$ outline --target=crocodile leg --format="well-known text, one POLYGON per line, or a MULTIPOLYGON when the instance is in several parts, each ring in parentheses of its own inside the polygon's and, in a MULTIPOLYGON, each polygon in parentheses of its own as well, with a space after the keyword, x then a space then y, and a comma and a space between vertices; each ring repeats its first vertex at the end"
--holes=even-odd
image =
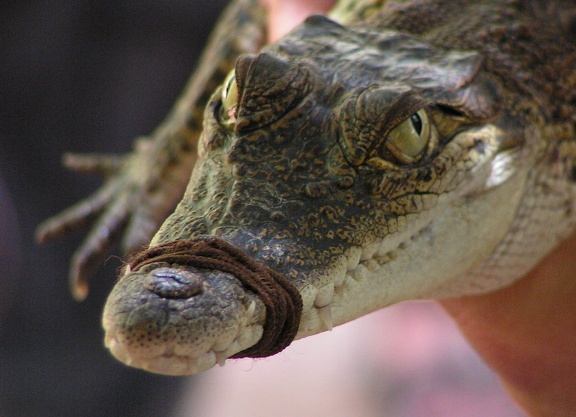
POLYGON ((233 67, 236 58, 243 53, 255 52, 262 46, 265 40, 263 11, 256 0, 238 0, 231 3, 223 14, 208 43, 199 65, 187 85, 183 94, 163 123, 147 137, 138 139, 133 152, 122 158, 116 156, 70 155, 64 161, 67 166, 76 170, 89 170, 105 173, 107 180, 104 185, 91 196, 44 222, 37 228, 37 240, 43 242, 57 238, 94 223, 87 237, 72 259, 70 282, 72 293, 77 300, 85 299, 88 292, 87 279, 103 261, 122 234, 122 250, 127 253, 141 249, 149 240, 180 199, 187 183, 196 158, 196 146, 201 129, 204 107, 211 93, 233 67))

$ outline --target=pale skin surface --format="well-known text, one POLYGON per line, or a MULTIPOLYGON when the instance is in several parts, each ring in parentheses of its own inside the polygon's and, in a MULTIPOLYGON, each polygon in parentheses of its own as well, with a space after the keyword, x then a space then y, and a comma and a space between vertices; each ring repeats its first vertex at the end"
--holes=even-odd
POLYGON ((289 32, 294 27, 300 23, 308 16, 314 13, 323 13, 329 10, 337 2, 334 0, 260 0, 260 3, 264 5, 267 9, 269 18, 268 23, 268 30, 269 40, 272 42, 289 32))
POLYGON ((442 306, 455 320, 461 330, 476 350, 499 375, 513 399, 533 417, 568 417, 576 415, 576 310, 573 305, 576 298, 576 234, 561 245, 525 277, 508 288, 486 295, 441 301, 442 306))
MULTIPOLYGON (((510 287, 485 295, 440 301, 441 305, 456 322, 462 332, 476 350, 501 378, 511 396, 532 417, 570 417, 576 415, 576 322, 576 234, 562 244, 530 273, 510 287)), ((300 22, 309 14, 328 10, 334 2, 330 0, 261 0, 269 10, 270 41, 274 41, 300 22)))

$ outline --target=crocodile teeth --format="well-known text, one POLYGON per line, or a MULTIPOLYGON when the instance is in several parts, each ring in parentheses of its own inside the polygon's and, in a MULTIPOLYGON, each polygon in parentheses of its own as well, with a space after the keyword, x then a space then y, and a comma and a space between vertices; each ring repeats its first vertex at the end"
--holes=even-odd
POLYGON ((197 360, 191 363, 192 369, 196 370, 205 370, 210 368, 216 364, 216 355, 213 351, 209 351, 200 356, 197 360))
POLYGON ((377 261, 379 265, 383 265, 395 259, 397 255, 393 252, 389 252, 381 255, 377 253, 376 256, 375 260, 377 261))
POLYGON ((357 267, 360 262, 361 257, 363 252, 361 248, 359 247, 352 247, 350 250, 348 255, 347 272, 352 271, 357 267))
POLYGON ((334 283, 329 283, 319 289, 314 302, 314 307, 319 309, 324 307, 328 305, 333 301, 334 293, 334 283))
POLYGON ((358 282, 362 281, 368 275, 368 271, 364 264, 359 264, 352 274, 353 279, 358 282))
POLYGON ((249 306, 246 313, 247 317, 247 320, 245 320, 249 323, 251 322, 255 314, 256 308, 256 302, 254 301, 252 301, 249 306))
POLYGON ((373 258, 376 253, 379 248, 380 250, 380 244, 378 243, 373 243, 363 248, 362 252, 361 253, 360 261, 367 261, 373 259, 373 258))
POLYGON ((318 315, 320 319, 324 325, 328 330, 332 330, 333 328, 332 315, 332 311, 331 306, 328 305, 326 306, 318 309, 318 315))
POLYGON ((346 278, 346 274, 347 270, 346 266, 342 265, 334 272, 334 280, 333 278, 334 287, 337 288, 341 286, 345 280, 346 278))
POLYGON ((366 269, 370 272, 372 272, 372 273, 376 271, 380 268, 380 264, 375 260, 373 259, 371 259, 367 261, 366 260, 365 265, 366 269))
POLYGON ((220 367, 224 367, 226 363, 227 356, 223 354, 219 354, 216 352, 215 351, 216 362, 220 367))
POLYGON ((211 349, 217 352, 221 352, 227 350, 237 336, 238 335, 228 334, 224 336, 222 336, 216 340, 211 349))

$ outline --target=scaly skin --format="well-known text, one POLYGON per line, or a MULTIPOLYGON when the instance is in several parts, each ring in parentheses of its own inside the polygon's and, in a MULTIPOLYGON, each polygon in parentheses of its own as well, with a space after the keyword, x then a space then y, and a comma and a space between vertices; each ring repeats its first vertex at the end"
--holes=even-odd
MULTIPOLYGON (((574 228, 576 191, 573 177, 576 154, 574 115, 576 50, 567 38, 568 28, 554 12, 554 3, 546 12, 530 1, 504 2, 428 0, 386 3, 352 2, 354 13, 346 15, 346 2, 341 2, 332 16, 347 23, 344 27, 324 17, 312 17, 288 35, 256 55, 240 57, 235 68, 238 99, 229 84, 216 90, 206 107, 197 163, 182 201, 153 238, 151 246, 197 236, 218 236, 287 277, 299 289, 304 307, 297 338, 312 335, 391 304, 408 299, 438 298, 487 292, 507 286, 528 271, 574 228)), ((119 360, 149 371, 175 375, 201 372, 258 342, 267 316, 261 301, 230 274, 159 262, 136 272, 127 270, 112 292, 103 312, 107 346, 119 360)))

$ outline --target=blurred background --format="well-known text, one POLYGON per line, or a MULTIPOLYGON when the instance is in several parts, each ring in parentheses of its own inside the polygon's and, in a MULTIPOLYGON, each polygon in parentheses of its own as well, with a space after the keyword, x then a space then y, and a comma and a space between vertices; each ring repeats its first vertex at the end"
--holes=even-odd
POLYGON ((84 303, 75 303, 68 294, 67 273, 69 259, 81 236, 40 247, 33 240, 34 229, 41 220, 60 211, 92 192, 100 183, 99 178, 69 173, 59 165, 63 152, 128 152, 135 137, 149 133, 163 118, 186 81, 224 1, 175 0, 163 1, 26 0, 0 2, 0 293, 0 417, 135 416, 325 416, 459 417, 463 416, 518 417, 523 415, 507 400, 497 380, 461 338, 447 318, 431 303, 407 303, 382 311, 326 334, 297 343, 275 358, 258 361, 242 360, 199 377, 177 378, 157 376, 122 366, 103 348, 100 316, 106 295, 113 284, 120 261, 111 257, 91 282, 91 294, 84 303))

